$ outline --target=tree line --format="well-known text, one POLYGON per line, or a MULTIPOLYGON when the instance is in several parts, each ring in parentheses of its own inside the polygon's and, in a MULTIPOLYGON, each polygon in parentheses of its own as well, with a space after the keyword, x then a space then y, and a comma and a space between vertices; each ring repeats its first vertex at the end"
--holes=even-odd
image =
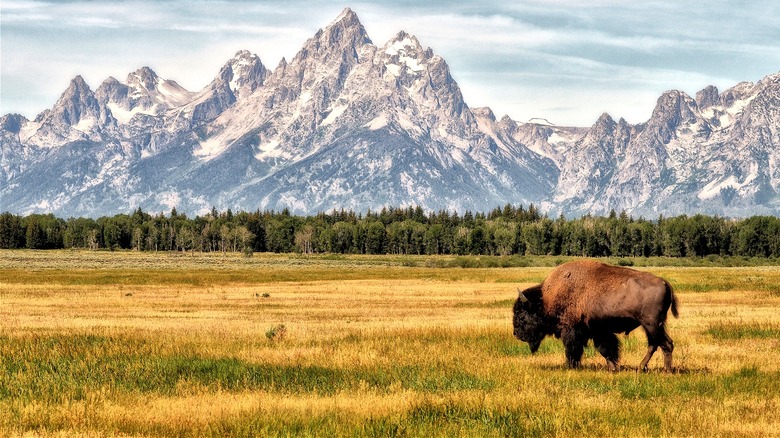
POLYGON ((660 217, 655 220, 636 219, 626 214, 611 212, 607 217, 587 215, 573 220, 561 216, 555 219, 542 214, 533 204, 527 207, 507 205, 487 213, 425 212, 421 207, 385 208, 377 212, 358 213, 343 210, 306 216, 291 215, 289 211, 237 212, 216 210, 191 218, 173 209, 169 214, 152 215, 138 208, 133 213, 97 218, 58 218, 51 214, 32 214, 24 217, 6 212, 0 215, 0 248, 56 249, 60 248, 123 249, 143 251, 238 252, 394 254, 549 255, 595 257, 637 257, 660 256, 676 257, 718 255, 723 256, 780 257, 780 219, 772 216, 757 216, 736 220, 698 214, 694 216, 660 217))

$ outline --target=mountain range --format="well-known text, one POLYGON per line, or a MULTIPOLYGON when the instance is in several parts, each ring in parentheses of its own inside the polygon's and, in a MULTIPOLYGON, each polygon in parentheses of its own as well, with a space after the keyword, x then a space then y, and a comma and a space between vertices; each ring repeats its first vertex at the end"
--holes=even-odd
POLYGON ((604 113, 591 127, 558 127, 538 118, 523 124, 506 116, 498 119, 489 108, 469 108, 444 59, 403 31, 381 46, 373 43, 355 13, 347 8, 332 23, 307 40, 294 58, 269 69, 249 51, 239 51, 204 89, 194 93, 144 67, 128 75, 124 82, 108 77, 95 91, 78 75, 55 104, 32 120, 13 113, 0 117, 0 210, 23 214, 48 211, 64 217, 112 215, 140 208, 154 212, 176 210, 197 214, 212 209, 284 209, 303 214, 342 208, 362 211, 390 206, 419 205, 429 210, 486 211, 505 204, 532 204, 553 215, 606 214, 613 210, 651 218, 663 215, 704 213, 735 217, 780 213, 780 74, 770 75, 756 83, 744 82, 722 92, 710 85, 692 97, 678 90, 662 94, 648 122, 633 125, 604 113))

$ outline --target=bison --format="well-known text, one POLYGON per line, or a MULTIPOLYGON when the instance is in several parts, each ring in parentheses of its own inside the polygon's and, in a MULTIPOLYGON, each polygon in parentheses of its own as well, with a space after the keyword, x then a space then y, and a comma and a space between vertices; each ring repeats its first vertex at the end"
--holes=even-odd
POLYGON ((648 340, 648 350, 639 368, 646 372, 648 363, 659 346, 664 351, 664 369, 670 372, 672 368, 673 341, 666 332, 665 323, 669 307, 674 316, 678 317, 677 300, 668 282, 652 274, 628 268, 608 265, 597 261, 582 260, 565 263, 555 268, 542 283, 520 292, 513 309, 514 336, 520 340, 528 343, 532 353, 536 352, 545 337, 551 334, 563 340, 568 367, 578 368, 585 347, 589 339, 593 339, 595 348, 606 359, 608 368, 612 371, 619 371, 620 342, 616 333, 628 333, 642 325, 648 340))

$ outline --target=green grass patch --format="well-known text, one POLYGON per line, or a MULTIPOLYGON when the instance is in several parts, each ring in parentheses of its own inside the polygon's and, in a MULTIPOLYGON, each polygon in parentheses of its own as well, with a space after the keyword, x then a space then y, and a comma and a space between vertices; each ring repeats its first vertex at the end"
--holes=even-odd
POLYGON ((705 333, 718 340, 729 341, 747 339, 780 339, 780 325, 772 324, 760 324, 724 323, 714 324, 709 326, 705 333))
POLYGON ((780 374, 776 372, 764 372, 755 366, 749 365, 727 374, 713 374, 704 370, 696 371, 681 370, 676 373, 638 373, 633 370, 628 370, 615 374, 585 370, 573 380, 570 376, 553 376, 550 381, 562 388, 575 387, 587 393, 614 394, 626 400, 648 400, 691 399, 702 397, 717 400, 730 399, 737 396, 744 396, 772 398, 780 396, 780 389, 775 383, 780 374))
POLYGON ((36 400, 57 403, 84 399, 88 393, 102 389, 111 392, 135 392, 173 395, 190 389, 227 390, 231 391, 260 390, 288 393, 313 393, 330 396, 340 391, 353 390, 366 386, 374 390, 387 391, 393 384, 402 388, 432 393, 475 389, 490 390, 496 383, 447 364, 432 362, 427 364, 399 363, 381 367, 336 368, 316 365, 253 363, 230 357, 208 357, 193 353, 184 343, 174 348, 134 338, 85 334, 80 335, 52 336, 0 337, 0 399, 12 399, 18 402, 28 403, 36 400))
POLYGON ((136 424, 117 424, 118 431, 125 434, 150 434, 168 436, 314 436, 397 437, 444 436, 547 436, 555 431, 556 425, 550 421, 551 417, 530 409, 524 410, 498 409, 484 405, 464 406, 454 402, 424 401, 397 415, 381 416, 365 418, 347 414, 331 413, 302 416, 294 414, 282 417, 269 417, 261 412, 250 412, 198 429, 184 429, 174 426, 158 426, 151 428, 136 424))

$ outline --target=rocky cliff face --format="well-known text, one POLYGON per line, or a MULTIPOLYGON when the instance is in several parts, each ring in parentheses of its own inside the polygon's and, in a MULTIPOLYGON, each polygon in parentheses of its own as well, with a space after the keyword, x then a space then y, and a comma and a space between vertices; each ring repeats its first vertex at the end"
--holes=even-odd
POLYGON ((775 141, 778 123, 777 95, 780 90, 780 75, 772 75, 755 84, 743 83, 721 93, 712 85, 700 91, 695 99, 680 91, 670 91, 660 97, 651 118, 646 123, 632 127, 623 123, 617 139, 607 127, 603 116, 590 131, 568 154, 578 163, 589 163, 584 166, 564 165, 554 199, 567 211, 607 214, 612 208, 652 217, 661 214, 706 213, 733 216, 777 213, 777 162, 778 146, 775 141), (570 181, 570 172, 581 181, 609 173, 608 178, 590 185, 570 181))
POLYGON ((498 120, 489 108, 469 108, 444 59, 403 31, 384 44, 374 45, 355 13, 347 8, 336 20, 309 39, 291 61, 282 60, 272 72, 255 55, 242 50, 224 65, 212 82, 198 92, 190 92, 145 67, 129 74, 124 83, 109 77, 94 91, 78 76, 52 108, 31 121, 13 114, 0 119, 0 209, 21 213, 44 211, 70 216, 114 214, 140 207, 149 211, 177 210, 197 213, 211 209, 288 209, 299 214, 344 207, 361 210, 417 204, 429 209, 487 210, 506 203, 535 203, 553 214, 607 213, 613 209, 646 216, 700 212, 741 216, 777 212, 778 169, 778 76, 769 76, 757 84, 743 83, 721 93, 709 86, 692 97, 675 90, 661 96, 650 120, 634 126, 605 114, 590 128, 559 127, 544 123, 520 123, 504 117, 498 120))

